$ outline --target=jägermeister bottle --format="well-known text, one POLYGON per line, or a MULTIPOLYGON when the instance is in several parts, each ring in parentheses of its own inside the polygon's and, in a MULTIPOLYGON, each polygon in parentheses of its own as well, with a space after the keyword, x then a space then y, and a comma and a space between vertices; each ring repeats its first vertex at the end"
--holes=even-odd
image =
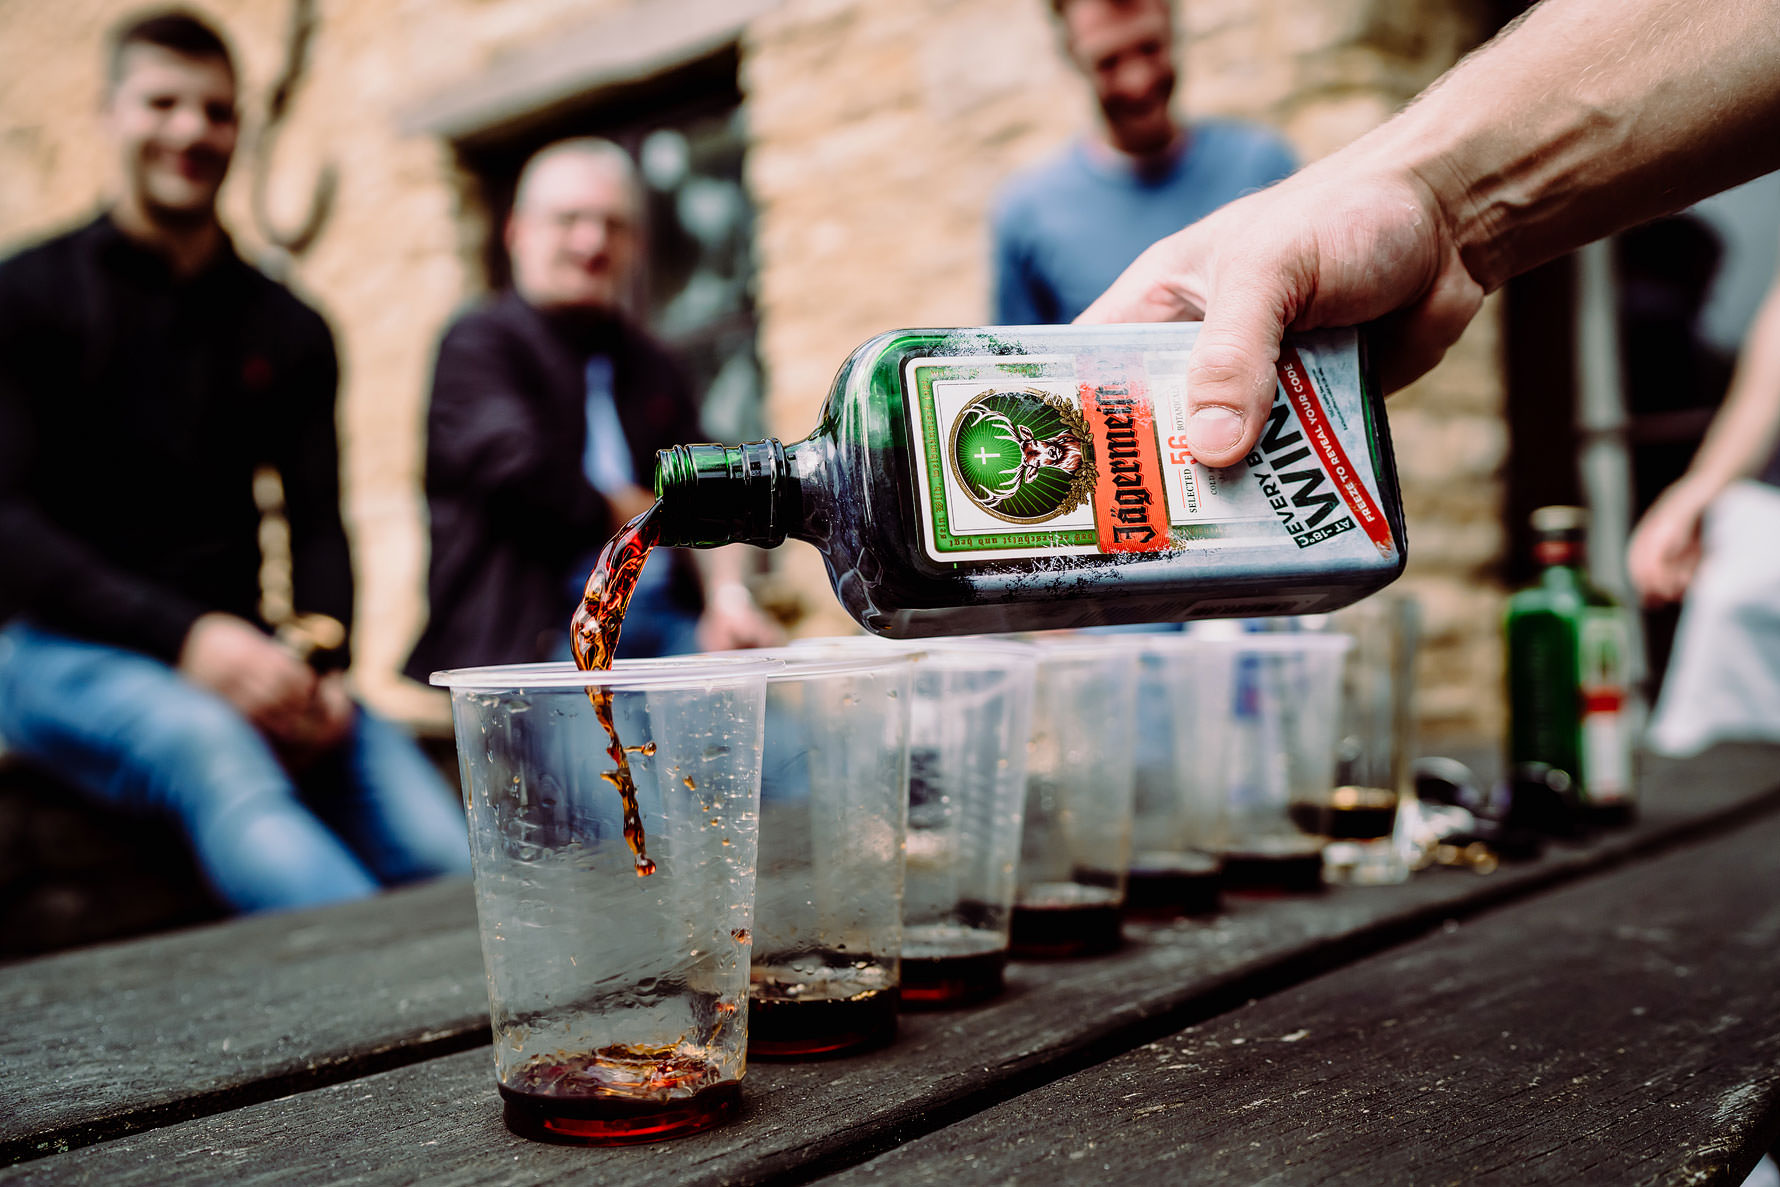
POLYGON ((814 433, 793 444, 685 445, 660 452, 656 479, 661 544, 775 546, 789 536, 809 541, 823 553, 835 592, 854 619, 873 632, 901 637, 1325 611, 1350 603, 1394 580, 1405 563, 1405 535, 1384 411, 1355 331, 1316 332, 1287 339, 1279 366, 1279 385, 1261 442, 1242 463, 1218 470, 1196 463, 1186 446, 1186 363, 1200 327, 1194 324, 903 330, 880 335, 858 348, 840 369, 814 433))
POLYGON ((1594 823, 1609 824, 1629 820, 1633 807, 1630 723, 1627 707, 1629 629, 1626 614, 1613 598, 1590 584, 1583 569, 1587 516, 1581 508, 1553 506, 1534 511, 1535 557, 1542 569, 1537 583, 1510 596, 1506 620, 1510 701, 1510 764, 1538 763, 1564 770, 1578 787, 1585 811, 1594 823))

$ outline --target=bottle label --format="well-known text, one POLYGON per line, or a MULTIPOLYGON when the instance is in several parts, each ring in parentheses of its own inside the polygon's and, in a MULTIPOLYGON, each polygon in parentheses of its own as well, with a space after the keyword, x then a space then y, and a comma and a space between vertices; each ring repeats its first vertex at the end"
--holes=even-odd
POLYGON ((961 356, 912 359, 905 365, 926 551, 936 561, 1006 560, 1024 557, 1255 549, 1254 563, 1265 567, 1264 549, 1316 550, 1321 558, 1394 556, 1397 546, 1383 510, 1363 409, 1365 397, 1355 333, 1346 330, 1294 335, 1282 351, 1275 400, 1259 445, 1243 462, 1219 470, 1197 464, 1185 443, 1187 350, 1104 352, 1091 355, 961 356))
POLYGON ((1582 783, 1587 798, 1598 805, 1623 802, 1631 794, 1631 744, 1629 716, 1626 711, 1628 676, 1629 641, 1627 617, 1618 607, 1588 607, 1582 612, 1578 634, 1578 649, 1582 783))

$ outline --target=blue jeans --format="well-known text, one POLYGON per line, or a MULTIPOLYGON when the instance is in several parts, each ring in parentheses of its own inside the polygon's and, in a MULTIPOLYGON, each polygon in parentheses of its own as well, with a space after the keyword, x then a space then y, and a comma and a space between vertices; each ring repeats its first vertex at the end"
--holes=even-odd
POLYGON ((366 896, 381 886, 470 870, 466 826, 455 797, 409 736, 360 707, 343 746, 293 779, 260 733, 225 700, 187 681, 167 664, 133 651, 71 638, 17 622, 0 631, 0 736, 8 747, 100 800, 130 811, 170 815, 181 822, 199 863, 219 897, 239 911, 302 907, 366 896))

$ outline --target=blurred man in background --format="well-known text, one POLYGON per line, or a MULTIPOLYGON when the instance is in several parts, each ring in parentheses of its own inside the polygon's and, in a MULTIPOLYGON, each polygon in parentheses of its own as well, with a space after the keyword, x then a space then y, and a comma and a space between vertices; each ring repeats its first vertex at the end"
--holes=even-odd
MULTIPOLYGON (((696 396, 678 363, 623 311, 642 261, 642 194, 629 154, 611 142, 583 137, 544 147, 523 168, 505 231, 513 288, 452 324, 438 348, 428 421, 426 488, 431 521, 430 620, 405 669, 416 680, 439 668, 568 658, 568 625, 598 550, 625 522, 651 506, 655 453, 673 444, 704 440, 696 396)), ((759 612, 741 579, 741 553, 728 549, 699 554, 705 573, 688 553, 661 551, 645 566, 624 625, 618 656, 652 656, 763 645, 779 640, 778 628, 759 612)))
POLYGON ((318 672, 274 641, 259 616, 259 513, 251 490, 256 467, 275 466, 285 486, 296 608, 351 623, 353 591, 349 552, 339 513, 335 411, 337 368, 330 331, 318 315, 237 256, 215 210, 237 139, 236 75, 228 49, 213 29, 183 12, 165 12, 127 23, 112 38, 104 114, 119 168, 119 196, 106 214, 0 263, 0 592, 0 734, 8 746, 92 795, 130 809, 176 815, 217 895, 238 910, 309 905, 368 894, 381 885, 470 868, 463 820, 451 794, 411 740, 355 705, 344 686, 342 649, 318 672))
POLYGON ((1780 547, 1780 399, 1780 280, 1775 281, 1748 331, 1726 399, 1686 473, 1665 491, 1635 527, 1628 553, 1629 574, 1647 604, 1685 601, 1669 666, 1648 737, 1658 752, 1687 756, 1728 738, 1780 740, 1780 547))
POLYGON ((1295 157, 1279 137, 1262 128, 1232 121, 1181 122, 1172 103, 1177 81, 1172 0, 1050 0, 1067 57, 1092 88, 1101 115, 1096 135, 1076 141, 1055 157, 1009 180, 999 195, 993 214, 994 320, 1000 324, 1064 323, 1073 320, 1150 244, 1245 193, 1267 186, 1293 172, 1295 157))

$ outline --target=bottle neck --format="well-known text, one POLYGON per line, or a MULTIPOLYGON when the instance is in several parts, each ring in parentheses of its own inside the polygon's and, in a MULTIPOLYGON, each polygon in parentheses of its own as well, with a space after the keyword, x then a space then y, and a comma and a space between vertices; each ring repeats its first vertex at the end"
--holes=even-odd
POLYGON ((801 488, 779 440, 769 439, 737 446, 706 444, 680 445, 658 452, 655 482, 661 545, 692 547, 710 547, 743 542, 762 547, 777 547, 801 521, 801 488))
POLYGON ((1575 538, 1548 537, 1536 541, 1534 547, 1534 558, 1543 570, 1562 569, 1580 571, 1585 565, 1583 542, 1575 538))

